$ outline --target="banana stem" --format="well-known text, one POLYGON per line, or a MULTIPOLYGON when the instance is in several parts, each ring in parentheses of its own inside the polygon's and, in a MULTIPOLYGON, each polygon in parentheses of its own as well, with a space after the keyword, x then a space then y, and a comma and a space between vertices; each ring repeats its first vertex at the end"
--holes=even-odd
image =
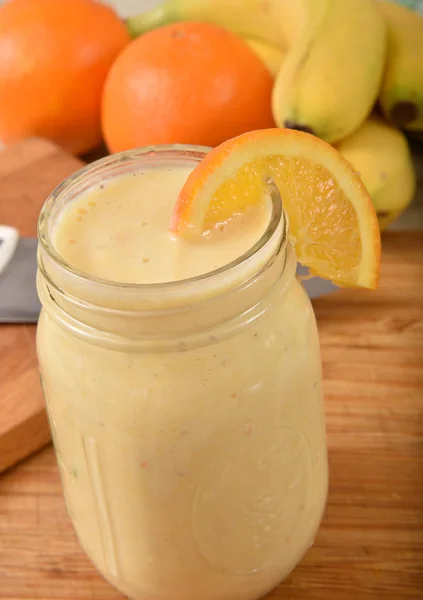
POLYGON ((132 39, 146 32, 173 22, 173 16, 166 2, 150 10, 138 15, 126 19, 125 24, 132 39))

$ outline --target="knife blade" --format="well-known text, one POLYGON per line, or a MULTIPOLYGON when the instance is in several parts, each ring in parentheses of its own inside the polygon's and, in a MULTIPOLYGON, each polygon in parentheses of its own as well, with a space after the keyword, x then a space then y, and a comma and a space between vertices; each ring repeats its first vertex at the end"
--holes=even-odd
POLYGON ((20 237, 18 231, 12 227, 0 225, 0 323, 37 323, 41 307, 37 294, 36 285, 37 257, 37 238, 20 237))

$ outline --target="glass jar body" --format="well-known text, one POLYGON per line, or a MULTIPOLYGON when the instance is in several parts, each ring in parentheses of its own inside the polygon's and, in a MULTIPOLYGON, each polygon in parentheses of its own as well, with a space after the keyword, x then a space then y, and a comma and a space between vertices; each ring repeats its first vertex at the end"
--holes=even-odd
POLYGON ((92 184, 148 164, 169 168, 181 161, 199 162, 205 150, 186 147, 132 151, 101 160, 62 184, 47 202, 40 217, 38 291, 43 306, 37 330, 37 351, 47 407, 67 508, 81 545, 104 577, 133 600, 256 600, 275 586, 294 568, 313 541, 324 510, 328 479, 321 369, 318 335, 312 305, 295 275, 296 261, 292 247, 281 242, 282 218, 275 213, 270 230, 249 254, 223 269, 195 279, 154 286, 117 285, 85 276, 62 261, 51 244, 49 233, 66 204, 92 184))
POLYGON ((107 348, 74 335, 43 309, 38 328, 38 355, 52 431, 69 513, 82 546, 103 575, 133 600, 184 600, 198 598, 214 600, 248 600, 261 597, 291 571, 312 543, 323 513, 327 490, 327 462, 318 335, 312 307, 300 284, 294 278, 283 294, 274 289, 260 318, 244 324, 237 332, 221 339, 210 330, 208 343, 183 350, 140 352, 107 348))

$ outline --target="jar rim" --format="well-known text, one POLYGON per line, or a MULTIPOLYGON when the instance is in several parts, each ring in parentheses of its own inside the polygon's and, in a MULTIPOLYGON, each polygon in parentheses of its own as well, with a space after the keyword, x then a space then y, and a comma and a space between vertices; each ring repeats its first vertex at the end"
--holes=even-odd
POLYGON ((57 251, 51 239, 49 231, 49 221, 53 210, 57 203, 88 177, 98 175, 105 169, 114 167, 138 159, 148 158, 167 159, 180 159, 189 161, 200 162, 212 148, 206 146, 182 144, 164 144, 143 147, 112 154, 99 159, 80 168, 61 182, 48 196, 40 212, 37 229, 38 240, 48 257, 62 269, 83 282, 118 290, 138 292, 146 291, 158 293, 178 289, 189 284, 198 283, 211 278, 217 277, 241 266, 249 260, 269 242, 282 224, 282 233, 278 249, 284 248, 288 241, 288 220, 283 210, 282 201, 276 184, 270 178, 266 181, 272 207, 269 222, 265 230, 258 240, 240 256, 216 269, 191 277, 174 281, 168 281, 157 283, 132 283, 120 282, 93 276, 75 267, 65 260, 57 251))

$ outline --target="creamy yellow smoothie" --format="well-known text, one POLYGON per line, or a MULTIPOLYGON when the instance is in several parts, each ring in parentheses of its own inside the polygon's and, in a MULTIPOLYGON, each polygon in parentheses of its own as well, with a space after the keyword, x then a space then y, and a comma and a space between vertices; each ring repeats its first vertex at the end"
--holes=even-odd
POLYGON ((244 254, 263 234, 268 224, 270 216, 267 203, 207 233, 198 242, 189 242, 169 233, 170 218, 179 193, 194 165, 184 165, 171 168, 148 168, 117 177, 106 183, 99 183, 76 200, 63 212, 53 234, 53 242, 60 255, 74 267, 90 275, 112 281, 138 284, 168 282, 194 277, 218 269, 244 254))
POLYGON ((255 600, 277 585, 296 565, 313 542, 324 508, 327 490, 327 462, 319 342, 311 303, 295 276, 295 252, 283 237, 283 220, 270 227, 271 213, 268 203, 191 243, 168 234, 168 223, 179 191, 200 154, 167 150, 147 159, 141 152, 106 159, 63 185, 48 201, 41 216, 38 288, 43 307, 37 333, 37 349, 45 396, 67 507, 80 543, 102 574, 132 600, 255 600))

